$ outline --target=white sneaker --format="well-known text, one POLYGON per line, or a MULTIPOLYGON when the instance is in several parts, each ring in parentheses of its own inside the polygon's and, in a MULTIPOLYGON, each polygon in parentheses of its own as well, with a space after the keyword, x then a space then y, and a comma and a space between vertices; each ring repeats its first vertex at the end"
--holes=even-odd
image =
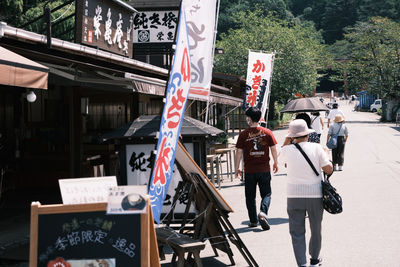
POLYGON ((258 215, 258 219, 261 226, 263 230, 269 230, 270 228, 270 226, 267 219, 267 215, 264 212, 260 212, 258 215))
POLYGON ((335 164, 333 167, 333 171, 337 171, 338 167, 337 166, 339 165, 335 164))
POLYGON ((342 171, 343 170, 343 166, 339 165, 338 167, 338 171, 342 171))

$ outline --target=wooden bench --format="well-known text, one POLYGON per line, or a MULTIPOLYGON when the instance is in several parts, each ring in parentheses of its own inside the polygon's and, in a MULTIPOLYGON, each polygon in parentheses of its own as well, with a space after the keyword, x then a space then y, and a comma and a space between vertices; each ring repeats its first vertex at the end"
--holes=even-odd
POLYGON ((167 227, 160 228, 156 228, 156 233, 159 246, 160 255, 163 256, 164 254, 162 250, 163 244, 166 244, 170 246, 174 252, 174 254, 171 263, 174 263, 176 260, 176 256, 178 257, 178 261, 177 266, 179 267, 183 267, 185 262, 185 253, 189 252, 188 259, 192 253, 197 267, 202 267, 200 256, 200 251, 205 248, 205 244, 201 241, 195 240, 188 236, 177 232, 171 228, 167 227))

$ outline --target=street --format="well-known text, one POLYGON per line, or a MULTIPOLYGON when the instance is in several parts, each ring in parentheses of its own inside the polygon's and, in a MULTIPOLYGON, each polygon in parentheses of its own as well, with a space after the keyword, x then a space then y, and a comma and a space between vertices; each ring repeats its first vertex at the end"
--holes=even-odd
MULTIPOLYGON (((343 198, 343 213, 335 215, 324 212, 322 235, 322 250, 323 266, 400 266, 400 195, 398 191, 400 184, 400 127, 396 128, 394 123, 379 123, 379 116, 374 113, 364 112, 352 112, 353 104, 349 105, 346 101, 339 101, 339 108, 344 112, 347 125, 349 129, 349 137, 345 150, 345 161, 343 171, 333 173, 331 181, 343 198)), ((237 178, 232 183, 226 179, 222 184, 221 193, 235 212, 230 215, 230 220, 243 241, 257 262, 261 266, 296 266, 288 228, 288 217, 286 211, 286 173, 284 165, 279 162, 279 172, 272 176, 272 199, 269 215, 269 221, 272 228, 268 231, 262 231, 261 227, 253 228, 247 228, 248 219, 244 195, 244 187, 237 178)), ((214 257, 211 247, 207 242, 206 249, 201 252, 204 266, 222 266, 229 265, 229 260, 225 253, 220 252, 218 257, 214 257)), ((249 266, 235 246, 231 244, 237 266, 249 266)), ((273 131, 280 147, 287 132, 287 128, 273 131)), ((327 131, 326 127, 321 140, 325 144, 327 131)), ((164 266, 168 266, 167 260, 162 262, 164 266)), ((257 206, 261 202, 258 195, 257 206)), ((307 228, 307 241, 309 238, 309 232, 307 228)))

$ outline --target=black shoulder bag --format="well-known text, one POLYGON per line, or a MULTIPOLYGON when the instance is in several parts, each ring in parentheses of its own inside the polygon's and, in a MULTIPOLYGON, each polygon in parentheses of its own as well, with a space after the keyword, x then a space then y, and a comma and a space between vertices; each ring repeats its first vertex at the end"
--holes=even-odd
MULTIPOLYGON (((328 176, 324 173, 323 172, 324 178, 323 182, 322 180, 321 182, 322 186, 323 202, 324 209, 328 212, 332 214, 338 214, 342 212, 343 211, 342 204, 342 200, 341 196, 337 193, 336 189, 332 186, 329 180, 329 179, 331 175, 328 176)), ((319 176, 319 174, 309 158, 300 146, 299 144, 295 143, 294 144, 296 147, 301 153, 309 164, 317 176, 319 176)))

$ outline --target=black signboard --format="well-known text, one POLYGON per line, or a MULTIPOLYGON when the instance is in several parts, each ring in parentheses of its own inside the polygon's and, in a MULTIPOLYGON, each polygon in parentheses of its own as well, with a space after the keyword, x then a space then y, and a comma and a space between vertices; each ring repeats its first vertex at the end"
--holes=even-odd
POLYGON ((155 235, 150 205, 149 204, 146 213, 136 214, 106 215, 106 203, 81 204, 77 205, 48 205, 42 206, 38 203, 33 203, 31 209, 31 233, 30 256, 30 266, 47 267, 66 266, 103 266, 114 267, 137 266, 159 266, 155 235))
POLYGON ((126 56, 132 57, 133 24, 135 9, 123 2, 118 0, 76 0, 76 7, 77 29, 77 42, 92 46, 118 54, 126 56))
POLYGON ((134 24, 134 34, 133 43, 170 43, 174 42, 175 38, 175 34, 178 21, 178 10, 166 10, 162 11, 143 11, 135 14, 133 22, 134 24))

